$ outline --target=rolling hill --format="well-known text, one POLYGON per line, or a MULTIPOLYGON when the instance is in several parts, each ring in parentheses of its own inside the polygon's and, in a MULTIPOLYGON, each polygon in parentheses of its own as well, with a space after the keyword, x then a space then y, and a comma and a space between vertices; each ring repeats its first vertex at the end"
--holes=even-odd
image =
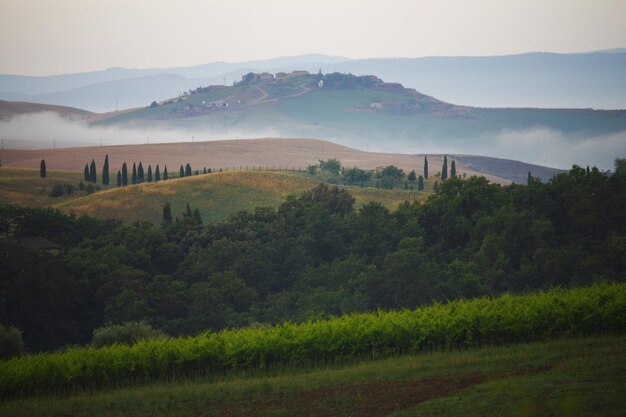
POLYGON ((199 89, 191 95, 163 101, 156 107, 139 109, 100 119, 93 125, 103 127, 165 129, 203 133, 208 136, 246 137, 257 136, 259 131, 271 136, 320 138, 356 148, 411 153, 445 153, 484 155, 508 159, 521 159, 537 164, 570 168, 573 160, 581 164, 598 164, 608 168, 615 156, 626 153, 626 110, 506 108, 480 108, 454 105, 397 84, 385 82, 374 76, 359 77, 343 74, 294 74, 277 80, 241 82, 232 87, 214 86, 199 89), (220 106, 214 103, 227 103, 220 106))
MULTIPOLYGON (((414 154, 367 152, 325 141, 310 139, 280 138, 263 139, 233 140, 135 145, 24 150, 6 149, 1 152, 0 158, 4 167, 38 169, 41 159, 45 159, 49 170, 83 171, 84 165, 94 159, 99 170, 103 160, 108 154, 112 176, 121 168, 122 163, 142 162, 146 166, 159 164, 162 170, 166 165, 170 172, 177 172, 180 166, 190 163, 193 169, 211 168, 215 170, 223 169, 284 168, 303 170, 322 159, 337 158, 346 168, 357 167, 364 169, 374 169, 381 166, 394 165, 408 173, 414 169, 419 173, 423 171, 424 156, 428 157, 431 176, 442 170, 443 154, 414 154)), ((546 181, 561 170, 515 161, 484 157, 479 158, 463 155, 449 155, 450 159, 457 159, 457 170, 461 176, 482 175, 492 182, 504 184, 511 182, 525 182, 529 171, 546 181)))
POLYGON ((56 113, 63 117, 75 119, 86 119, 94 115, 92 112, 76 108, 63 106, 42 104, 26 102, 16 102, 0 100, 0 120, 5 119, 9 119, 13 117, 25 114, 31 114, 45 112, 51 112, 56 113))
MULTIPOLYGON (((148 220, 159 224, 162 218, 162 206, 166 201, 171 204, 173 215, 180 216, 184 211, 188 202, 193 209, 198 208, 205 222, 218 222, 239 211, 251 211, 259 207, 278 207, 290 195, 297 195, 320 184, 317 180, 303 173, 283 171, 230 171, 150 183, 118 188, 112 185, 92 194, 86 194, 77 187, 83 176, 79 172, 49 171, 46 179, 39 178, 38 171, 0 167, 0 204, 17 204, 29 207, 55 207, 66 212, 106 219, 116 219, 128 223, 148 220), (54 184, 70 184, 74 186, 73 194, 54 197, 49 194, 54 184)), ((347 187, 357 201, 357 206, 374 200, 394 211, 402 201, 424 200, 432 191, 417 192, 401 190, 382 190, 374 188, 347 187)), ((427 183, 427 189, 432 189, 434 178, 427 183)))

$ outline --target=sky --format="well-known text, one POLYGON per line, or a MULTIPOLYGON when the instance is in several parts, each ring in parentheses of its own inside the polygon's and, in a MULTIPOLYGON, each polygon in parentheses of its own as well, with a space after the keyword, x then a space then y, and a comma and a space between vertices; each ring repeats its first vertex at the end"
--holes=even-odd
POLYGON ((236 62, 281 56, 317 53, 355 58, 478 55, 502 55, 536 51, 567 53, 626 47, 626 0, 306 0, 235 0, 0 0, 0 74, 46 75, 99 70, 117 66, 132 68, 177 67, 220 61, 236 62))

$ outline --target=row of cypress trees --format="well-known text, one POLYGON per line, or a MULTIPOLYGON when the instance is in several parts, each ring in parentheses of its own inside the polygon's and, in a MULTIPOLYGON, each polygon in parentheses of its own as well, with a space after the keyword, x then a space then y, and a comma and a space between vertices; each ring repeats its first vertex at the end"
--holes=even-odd
MULTIPOLYGON (((131 174, 130 184, 137 184, 145 182, 150 182, 170 179, 166 165, 162 174, 158 164, 156 165, 154 173, 150 164, 146 173, 141 161, 137 165, 134 161, 131 174)), ((84 181, 93 183, 97 182, 96 164, 93 158, 91 163, 86 164, 84 170, 84 181)), ((127 162, 124 162, 121 169, 117 173, 117 186, 127 186, 129 183, 127 162)), ((110 185, 109 170, 109 162, 107 153, 104 162, 102 172, 102 185, 110 185)), ((191 166, 187 164, 186 172, 181 165, 181 177, 192 175, 191 166)), ((44 178, 46 174, 45 161, 41 160, 40 176, 44 178)))
MULTIPOLYGON (((158 163, 155 168, 154 175, 151 165, 148 166, 147 173, 144 169, 141 160, 137 166, 134 161, 133 164, 130 183, 134 185, 145 182, 153 182, 164 180, 168 180, 169 176, 167 166, 164 167, 163 173, 162 175, 158 163)), ((127 186, 129 182, 128 179, 128 168, 126 162, 124 162, 121 171, 117 171, 117 186, 127 186)))
MULTIPOLYGON (((444 160, 442 169, 441 174, 441 181, 448 179, 448 164, 447 155, 444 155, 444 160)), ((429 178, 428 163, 427 157, 425 155, 424 160, 424 178, 427 179, 429 178)), ((450 177, 456 177, 456 168, 455 161, 452 159, 450 169, 450 177)), ((418 189, 420 189, 419 186, 418 184, 418 189)), ((423 185, 422 187, 421 189, 423 189, 423 185)))

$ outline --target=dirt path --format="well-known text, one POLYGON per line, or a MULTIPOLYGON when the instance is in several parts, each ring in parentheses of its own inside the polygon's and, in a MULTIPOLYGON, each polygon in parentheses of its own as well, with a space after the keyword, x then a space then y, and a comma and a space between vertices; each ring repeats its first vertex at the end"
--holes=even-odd
POLYGON ((435 376, 402 380, 370 381, 358 384, 336 384, 321 388, 301 391, 292 393, 279 392, 259 393, 243 400, 221 403, 204 415, 227 417, 244 415, 249 416, 271 415, 274 410, 288 416, 337 416, 382 417, 401 410, 409 409, 423 402, 455 393, 467 388, 489 381, 530 374, 536 374, 548 371, 559 364, 551 364, 539 367, 523 369, 511 372, 501 372, 489 374, 479 373, 459 375, 435 376))

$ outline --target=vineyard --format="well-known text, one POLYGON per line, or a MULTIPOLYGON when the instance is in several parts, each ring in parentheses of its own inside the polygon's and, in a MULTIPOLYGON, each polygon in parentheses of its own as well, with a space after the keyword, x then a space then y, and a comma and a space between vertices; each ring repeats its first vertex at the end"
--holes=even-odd
POLYGON ((589 287, 567 290, 557 289, 528 295, 460 300, 412 310, 347 315, 328 320, 298 324, 287 323, 272 327, 262 326, 202 334, 195 337, 158 339, 143 341, 131 346, 117 345, 97 349, 90 347, 71 348, 63 352, 25 356, 0 363, 0 395, 5 398, 20 396, 74 392, 79 390, 116 387, 183 379, 193 376, 223 375, 234 372, 271 372, 288 367, 309 367, 434 350, 473 349, 481 346, 535 341, 555 338, 624 332, 626 328, 626 284, 597 284, 589 287))

